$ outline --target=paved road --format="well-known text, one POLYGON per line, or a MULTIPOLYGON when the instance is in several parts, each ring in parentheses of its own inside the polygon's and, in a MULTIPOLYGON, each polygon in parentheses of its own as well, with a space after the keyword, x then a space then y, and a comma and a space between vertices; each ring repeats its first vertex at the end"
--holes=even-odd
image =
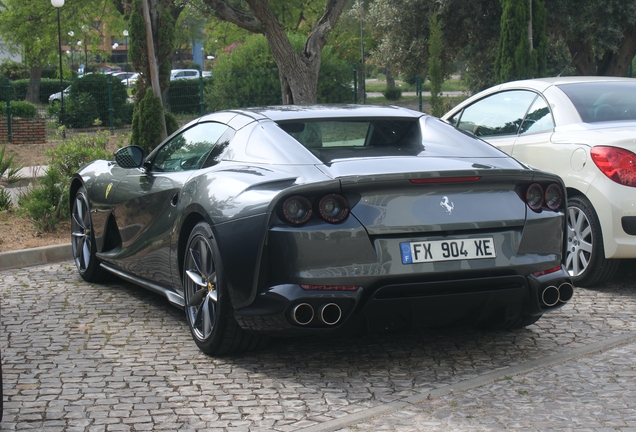
POLYGON ((431 330, 415 333, 320 339, 308 338, 278 340, 262 351, 236 357, 210 358, 200 353, 190 338, 182 312, 150 292, 120 281, 101 286, 84 283, 77 275, 71 262, 0 272, 1 319, 0 330, 4 374, 5 408, 0 430, 95 431, 179 430, 184 431, 277 431, 474 430, 627 430, 636 426, 636 260, 626 261, 618 277, 603 290, 578 289, 571 304, 524 330, 512 332, 489 332, 466 329, 431 330))

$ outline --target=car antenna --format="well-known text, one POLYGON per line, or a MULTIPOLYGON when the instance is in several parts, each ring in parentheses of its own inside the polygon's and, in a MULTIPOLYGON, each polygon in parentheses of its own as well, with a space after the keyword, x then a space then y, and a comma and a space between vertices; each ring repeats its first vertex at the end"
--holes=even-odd
POLYGON ((578 53, 577 51, 572 57, 570 60, 563 69, 557 76, 558 77, 560 77, 563 72, 569 67, 573 60, 576 56, 578 53))

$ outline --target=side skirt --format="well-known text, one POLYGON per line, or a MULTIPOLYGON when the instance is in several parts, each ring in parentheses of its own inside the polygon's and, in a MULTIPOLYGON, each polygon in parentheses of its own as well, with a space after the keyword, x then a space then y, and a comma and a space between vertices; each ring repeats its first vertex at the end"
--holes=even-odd
POLYGON ((129 274, 109 265, 102 261, 101 265, 104 269, 129 282, 133 283, 167 298, 168 301, 175 306, 183 309, 185 306, 185 301, 183 297, 176 293, 162 286, 142 278, 129 274))

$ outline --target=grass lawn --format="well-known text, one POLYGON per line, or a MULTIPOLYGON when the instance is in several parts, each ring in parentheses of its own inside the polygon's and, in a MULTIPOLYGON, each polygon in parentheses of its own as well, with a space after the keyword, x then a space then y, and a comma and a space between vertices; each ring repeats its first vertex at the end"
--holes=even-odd
MULTIPOLYGON (((459 76, 454 74, 452 77, 442 83, 442 91, 467 91, 467 88, 463 84, 459 76)), ((375 79, 370 79, 366 80, 366 88, 367 92, 383 92, 386 88, 386 81, 384 75, 380 75, 375 79)), ((415 91, 415 85, 411 85, 400 79, 396 79, 396 87, 398 87, 404 92, 411 91, 415 91)), ((430 87, 430 81, 424 81, 422 86, 424 91, 429 91, 430 87)))

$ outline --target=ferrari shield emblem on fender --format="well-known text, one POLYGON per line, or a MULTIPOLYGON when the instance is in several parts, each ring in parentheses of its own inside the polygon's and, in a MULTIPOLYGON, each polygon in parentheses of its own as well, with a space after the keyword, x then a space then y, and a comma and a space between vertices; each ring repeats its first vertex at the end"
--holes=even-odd
POLYGON ((452 212, 454 208, 454 204, 451 202, 447 196, 444 196, 441 202, 440 201, 440 206, 450 215, 452 212))
POLYGON ((107 199, 110 192, 113 185, 113 183, 109 183, 106 189, 105 195, 105 199, 106 197, 107 199))

